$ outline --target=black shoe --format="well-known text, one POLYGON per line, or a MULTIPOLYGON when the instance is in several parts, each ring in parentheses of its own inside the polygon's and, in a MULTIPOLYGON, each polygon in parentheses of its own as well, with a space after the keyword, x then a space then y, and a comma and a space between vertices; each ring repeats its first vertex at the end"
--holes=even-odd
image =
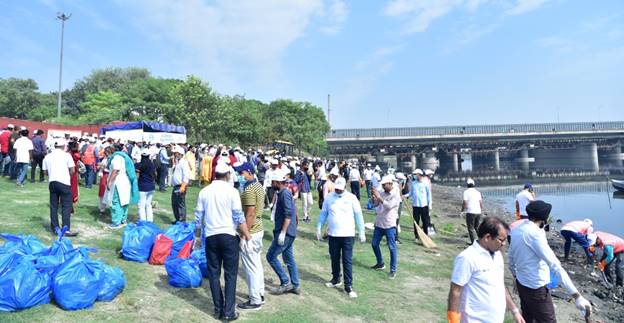
POLYGON ((294 288, 292 284, 288 284, 286 285, 280 285, 278 288, 274 289, 272 293, 275 295, 280 295, 285 294, 291 292, 294 288))
POLYGON ((66 231, 64 234, 65 237, 75 237, 79 234, 76 232, 66 231))
POLYGON ((223 315, 222 320, 229 321, 233 321, 238 319, 239 317, 239 316, 238 312, 235 312, 233 316, 224 316, 223 315))
POLYGON ((263 304, 253 304, 249 301, 246 301, 248 302, 238 304, 237 307, 244 310, 257 310, 261 309, 262 305, 263 304))
POLYGON ((375 265, 370 267, 371 269, 376 270, 382 270, 386 268, 385 265, 386 264, 377 264, 375 265))
POLYGON ((265 297, 263 296, 261 296, 261 304, 265 304, 265 297))
POLYGON ((299 295, 301 294, 301 288, 299 287, 294 287, 290 292, 294 294, 299 295))
POLYGON ((403 243, 398 239, 396 239, 396 243, 397 245, 401 245, 403 243))

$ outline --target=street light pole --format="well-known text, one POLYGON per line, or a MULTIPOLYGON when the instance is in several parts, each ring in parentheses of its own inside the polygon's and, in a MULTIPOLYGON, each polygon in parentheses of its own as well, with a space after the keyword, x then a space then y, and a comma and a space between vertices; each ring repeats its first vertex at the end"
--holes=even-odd
POLYGON ((64 32, 64 25, 65 21, 71 17, 71 14, 67 15, 64 13, 57 13, 57 19, 61 20, 62 27, 61 32, 61 38, 60 55, 59 78, 59 82, 57 98, 57 117, 61 117, 61 104, 62 96, 61 92, 62 82, 63 56, 63 52, 64 32))

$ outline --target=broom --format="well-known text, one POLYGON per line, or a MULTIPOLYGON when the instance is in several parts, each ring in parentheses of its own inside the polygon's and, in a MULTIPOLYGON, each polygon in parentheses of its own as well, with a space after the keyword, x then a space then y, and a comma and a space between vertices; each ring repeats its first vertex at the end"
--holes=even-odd
MULTIPOLYGON (((415 226, 418 237, 422 243, 425 247, 430 249, 435 248, 437 248, 437 245, 433 242, 431 238, 425 234, 425 233, 416 222, 417 221, 413 221, 415 226)), ((403 205, 408 213, 409 215, 412 210, 410 210, 407 204, 407 200, 403 197, 402 196, 403 204, 403 205)))

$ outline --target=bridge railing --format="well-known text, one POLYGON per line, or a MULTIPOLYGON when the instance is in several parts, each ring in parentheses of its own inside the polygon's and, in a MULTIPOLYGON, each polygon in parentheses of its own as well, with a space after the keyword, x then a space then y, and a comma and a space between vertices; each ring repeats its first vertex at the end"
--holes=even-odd
POLYGON ((593 131, 624 130, 624 121, 614 121, 610 122, 589 122, 565 123, 514 124, 498 125, 462 126, 422 127, 380 128, 331 129, 326 138, 355 138, 362 137, 366 138, 387 137, 407 137, 430 136, 450 136, 473 135, 507 134, 518 133, 537 133, 560 132, 591 132, 593 131))

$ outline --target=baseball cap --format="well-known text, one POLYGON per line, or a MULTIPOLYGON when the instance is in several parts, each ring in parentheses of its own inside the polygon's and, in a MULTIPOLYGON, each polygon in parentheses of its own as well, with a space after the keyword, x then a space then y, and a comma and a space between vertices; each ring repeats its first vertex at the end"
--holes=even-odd
POLYGON ((7 127, 7 128, 12 130, 13 129, 16 127, 12 124, 8 124, 7 127))
POLYGON ((397 174, 396 172, 396 178, 401 180, 405 180, 406 178, 406 177, 402 172, 398 172, 397 174))
POLYGON ((282 182, 286 181, 286 177, 284 172, 274 172, 271 177, 271 181, 275 181, 282 182))
POLYGON ((590 246, 595 245, 597 239, 597 235, 593 233, 591 233, 587 235, 587 239, 589 243, 590 246))
POLYGON ((346 186, 346 181, 345 179, 341 177, 342 178, 338 178, 335 183, 334 188, 340 190, 345 190, 346 186))
POLYGON ((335 167, 331 169, 330 174, 331 175, 338 176, 340 175, 339 172, 338 168, 335 167))
POLYGON ((57 147, 64 147, 66 143, 66 141, 62 138, 57 138, 54 142, 54 146, 57 147))
POLYGON ((418 175, 423 175, 423 171, 422 170, 417 168, 417 170, 416 168, 413 172, 413 174, 418 175))
POLYGON ((425 175, 433 175, 434 173, 434 171, 430 169, 427 169, 424 171, 425 175))
POLYGON ((472 178, 468 178, 466 182, 467 185, 475 185, 475 183, 473 179, 472 178))
POLYGON ((253 174, 255 173, 255 170, 252 164, 248 162, 245 162, 240 165, 234 167, 234 168, 237 172, 241 172, 245 171, 250 173, 253 174))
POLYGON ((215 168, 215 172, 221 174, 225 174, 230 172, 230 168, 226 163, 218 162, 215 168))
POLYGON ((588 223, 593 226, 593 221, 591 219, 587 219, 587 218, 583 220, 584 222, 588 223))
POLYGON ((532 189, 533 187, 531 183, 526 183, 523 188, 524 189, 532 189))
POLYGON ((380 182, 381 185, 388 183, 392 183, 393 182, 393 178, 394 177, 387 175, 383 177, 380 182))
POLYGON ((141 151, 141 155, 144 156, 149 156, 150 154, 150 150, 147 148, 143 148, 141 151))
POLYGON ((280 162, 276 159, 271 159, 270 164, 273 165, 278 165, 279 163, 280 162))

